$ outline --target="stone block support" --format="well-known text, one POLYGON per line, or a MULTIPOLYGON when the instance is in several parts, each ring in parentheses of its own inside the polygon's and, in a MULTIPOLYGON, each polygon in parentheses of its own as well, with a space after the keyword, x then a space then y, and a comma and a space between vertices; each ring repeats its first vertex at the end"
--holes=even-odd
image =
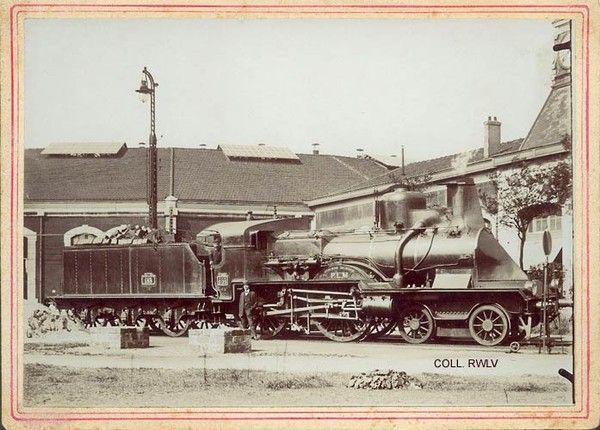
POLYGON ((147 328, 127 327, 90 327, 91 341, 92 345, 104 346, 108 348, 122 349, 143 348, 149 348, 149 331, 147 328))
POLYGON ((228 328, 222 329, 218 328, 216 329, 193 329, 189 330, 189 344, 196 349, 204 353, 243 353, 251 351, 251 336, 249 330, 234 328, 228 328))

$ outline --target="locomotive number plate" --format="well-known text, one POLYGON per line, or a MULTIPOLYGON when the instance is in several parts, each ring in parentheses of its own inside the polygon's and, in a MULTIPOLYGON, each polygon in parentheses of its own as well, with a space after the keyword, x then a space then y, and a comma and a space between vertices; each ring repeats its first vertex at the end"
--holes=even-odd
POLYGON ((157 277, 154 273, 148 272, 145 273, 141 275, 141 286, 149 289, 155 286, 157 281, 157 277))
POLYGON ((225 287, 229 285, 229 277, 228 273, 222 272, 221 272, 217 274, 216 283, 217 286, 221 287, 225 287))

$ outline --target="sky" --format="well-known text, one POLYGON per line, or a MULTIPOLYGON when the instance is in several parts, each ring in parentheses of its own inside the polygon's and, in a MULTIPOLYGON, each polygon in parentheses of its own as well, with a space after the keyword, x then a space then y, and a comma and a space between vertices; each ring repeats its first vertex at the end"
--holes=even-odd
POLYGON ((27 19, 25 25, 25 147, 42 148, 53 142, 125 142, 132 148, 149 138, 149 105, 141 103, 135 89, 139 88, 142 68, 146 65, 159 85, 156 91, 156 124, 159 147, 215 147, 220 144, 230 144, 286 146, 297 153, 311 153, 313 143, 319 143, 322 153, 354 156, 358 147, 371 154, 398 155, 403 144, 408 162, 476 149, 483 144, 483 122, 492 115, 502 122, 502 141, 525 137, 551 88, 553 27, 550 21, 538 20, 267 19, 27 19))

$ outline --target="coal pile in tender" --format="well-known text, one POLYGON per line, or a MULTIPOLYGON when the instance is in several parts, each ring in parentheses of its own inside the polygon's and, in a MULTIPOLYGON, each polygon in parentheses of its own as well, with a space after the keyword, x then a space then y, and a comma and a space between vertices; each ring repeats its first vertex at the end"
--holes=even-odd
POLYGON ((419 389, 423 389, 423 384, 417 379, 408 375, 403 371, 387 370, 383 371, 377 369, 368 373, 363 373, 351 376, 348 387, 358 389, 381 390, 406 389, 410 388, 419 389))

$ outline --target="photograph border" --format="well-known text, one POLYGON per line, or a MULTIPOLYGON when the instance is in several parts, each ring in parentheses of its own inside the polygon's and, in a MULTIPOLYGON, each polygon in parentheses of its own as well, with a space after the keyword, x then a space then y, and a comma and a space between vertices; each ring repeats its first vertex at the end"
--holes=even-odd
POLYGON ((2 12, 2 79, 0 89, 2 96, 2 310, 2 400, 3 422, 8 418, 16 427, 32 423, 62 426, 81 422, 122 426, 126 422, 171 421, 198 425, 219 422, 223 425, 281 425, 282 420, 304 426, 311 422, 332 426, 334 421, 358 424, 365 421, 409 420, 414 425, 439 425, 448 420, 455 420, 458 427, 465 424, 460 420, 478 420, 478 425, 510 427, 523 425, 525 421, 535 427, 544 427, 549 423, 571 423, 576 428, 598 419, 598 411, 592 411, 593 392, 591 365, 592 350, 597 348, 597 334, 594 330, 590 313, 593 304, 598 304, 598 295, 591 292, 592 279, 597 279, 597 268, 589 266, 597 251, 597 244, 591 233, 598 223, 589 216, 597 202, 591 199, 592 191, 597 189, 597 148, 592 147, 591 98, 597 84, 591 89, 590 65, 598 47, 591 43, 591 29, 594 6, 583 2, 572 4, 561 2, 539 4, 527 3, 497 4, 439 3, 435 4, 350 3, 312 4, 226 3, 175 3, 139 2, 98 3, 66 2, 59 3, 37 2, 20 3, 4 2, 2 12), (574 353, 576 394, 574 406, 396 407, 285 408, 281 407, 182 409, 87 409, 27 408, 22 405, 22 354, 23 330, 21 322, 22 304, 19 300, 22 244, 19 240, 22 228, 23 134, 24 19, 31 18, 167 18, 284 18, 288 19, 344 17, 433 19, 552 18, 557 17, 573 19, 573 123, 574 149, 573 153, 575 206, 573 210, 575 235, 574 270, 576 288, 574 310, 576 316, 574 353))

